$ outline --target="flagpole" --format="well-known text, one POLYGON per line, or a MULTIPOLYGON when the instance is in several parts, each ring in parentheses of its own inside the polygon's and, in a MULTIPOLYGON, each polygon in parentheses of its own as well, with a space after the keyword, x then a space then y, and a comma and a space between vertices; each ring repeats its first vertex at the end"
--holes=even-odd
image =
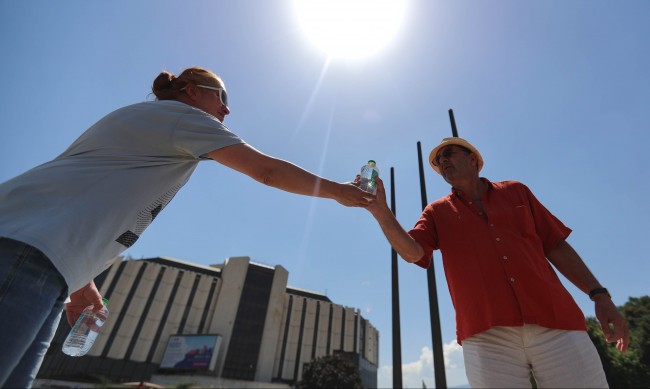
POLYGON ((448 110, 449 114, 452 131, 452 136, 454 137, 458 137, 458 133, 454 116, 452 108, 448 110))
MULTIPOLYGON (((400 334, 401 333, 400 322, 399 292, 398 265, 397 252, 391 247, 392 288, 392 334, 393 348, 392 352, 393 370, 393 389, 400 389, 403 387, 402 378, 401 339, 400 334)), ((394 168, 392 166, 390 170, 391 190, 391 210, 396 217, 394 172, 394 168)))
MULTIPOLYGON (((435 377, 435 388, 447 388, 444 360, 439 312, 433 255, 432 254, 431 263, 427 270, 428 289, 429 301, 429 308, 431 327, 434 369, 435 377)), ((428 203, 426 193, 421 145, 418 140, 417 145, 420 180, 422 209, 424 210, 428 203)))

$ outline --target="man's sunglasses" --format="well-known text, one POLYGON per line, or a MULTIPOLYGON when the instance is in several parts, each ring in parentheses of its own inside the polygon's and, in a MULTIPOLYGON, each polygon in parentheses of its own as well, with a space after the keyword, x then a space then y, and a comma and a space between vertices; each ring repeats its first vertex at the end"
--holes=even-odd
POLYGON ((459 146, 458 148, 449 147, 445 149, 441 152, 436 155, 431 162, 435 166, 439 166, 441 158, 449 159, 452 155, 458 152, 463 152, 467 154, 471 153, 472 152, 468 150, 459 146))

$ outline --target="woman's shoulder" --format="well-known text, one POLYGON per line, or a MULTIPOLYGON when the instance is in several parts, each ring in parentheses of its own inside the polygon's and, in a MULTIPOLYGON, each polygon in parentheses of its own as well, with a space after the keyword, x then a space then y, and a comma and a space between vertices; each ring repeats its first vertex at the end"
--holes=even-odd
POLYGON ((138 115, 146 117, 151 117, 155 120, 156 118, 161 119, 165 117, 177 117, 176 120, 201 120, 218 121, 215 117, 199 109, 185 103, 174 100, 156 100, 154 101, 148 101, 137 103, 123 107, 112 112, 111 114, 138 115))
POLYGON ((146 111, 185 111, 190 110, 191 106, 181 102, 174 100, 156 100, 152 101, 146 101, 132 104, 124 107, 123 109, 137 110, 146 111))

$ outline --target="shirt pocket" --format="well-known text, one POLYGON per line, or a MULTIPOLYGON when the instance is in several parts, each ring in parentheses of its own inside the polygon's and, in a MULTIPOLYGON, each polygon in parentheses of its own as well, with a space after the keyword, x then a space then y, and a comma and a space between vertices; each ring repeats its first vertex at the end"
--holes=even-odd
POLYGON ((524 236, 535 236, 536 234, 535 222, 531 211, 529 207, 525 205, 519 205, 515 206, 514 213, 515 218, 517 223, 516 223, 523 237, 524 236))

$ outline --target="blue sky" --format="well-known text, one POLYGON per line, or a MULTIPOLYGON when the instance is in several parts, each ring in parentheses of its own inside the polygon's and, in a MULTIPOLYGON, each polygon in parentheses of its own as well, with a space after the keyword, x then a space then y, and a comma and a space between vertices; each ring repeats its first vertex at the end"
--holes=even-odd
MULTIPOLYGON (((232 112, 224 123, 261 151, 288 160, 335 181, 350 181, 367 159, 375 159, 387 183, 391 166, 395 169, 397 217, 407 230, 412 227, 421 212, 416 145, 420 141, 425 154, 451 132, 447 110, 453 108, 460 135, 470 140, 482 153, 486 164, 481 174, 494 181, 513 179, 525 182, 542 202, 574 231, 568 239, 618 304, 648 293, 648 262, 650 177, 647 166, 650 126, 650 2, 640 1, 410 1, 397 33, 381 51, 360 61, 327 60, 327 55, 305 37, 290 1, 198 1, 25 2, 0 0, 0 70, 2 90, 0 97, 0 182, 58 155, 92 123, 118 107, 151 99, 150 84, 161 69, 177 73, 193 64, 206 67, 221 75, 228 88, 232 112)), ((339 304, 358 308, 380 330, 380 387, 392 385, 390 249, 375 221, 366 210, 342 207, 333 201, 299 196, 268 188, 215 163, 203 162, 190 181, 133 248, 124 253, 134 258, 167 256, 202 264, 221 263, 230 256, 249 256, 255 262, 286 267, 291 285, 324 293, 339 304)), ((404 386, 409 387, 434 386, 425 271, 400 260, 399 269, 404 386)), ((466 384, 460 348, 456 345, 454 315, 439 254, 435 258, 443 340, 448 354, 447 381, 450 386, 466 384)), ((430 168, 425 175, 429 202, 449 193, 449 186, 430 168)), ((595 314, 589 298, 564 281, 587 316, 595 314)))

